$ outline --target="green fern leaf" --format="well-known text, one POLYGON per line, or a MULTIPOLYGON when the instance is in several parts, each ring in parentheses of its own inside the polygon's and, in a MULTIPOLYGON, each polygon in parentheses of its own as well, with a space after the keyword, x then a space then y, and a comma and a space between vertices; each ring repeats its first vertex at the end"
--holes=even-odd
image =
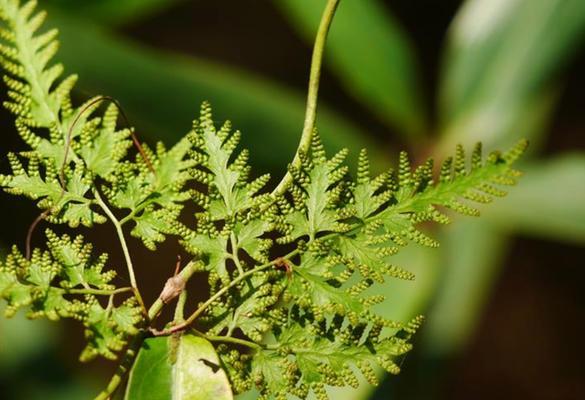
POLYGON ((51 231, 47 231, 48 251, 34 250, 29 261, 14 247, 6 260, 0 263, 0 296, 8 303, 4 313, 9 317, 13 315, 21 308, 28 309, 27 317, 32 318, 45 317, 52 320, 63 318, 71 318, 82 322, 86 328, 86 336, 89 342, 81 357, 85 362, 98 354, 108 358, 114 358, 116 352, 124 348, 128 338, 137 333, 137 326, 142 323, 143 317, 134 298, 130 298, 118 306, 114 306, 111 295, 115 288, 111 282, 115 275, 114 270, 102 271, 108 258, 104 255, 92 260, 92 246, 84 243, 81 235, 72 241, 67 235, 59 237, 51 231), (97 300, 98 294, 110 296, 110 304, 104 309, 97 300))
POLYGON ((182 188, 191 180, 190 171, 196 162, 186 158, 190 148, 190 141, 184 139, 168 151, 160 142, 155 154, 144 145, 144 150, 148 161, 144 160, 140 154, 134 163, 127 161, 119 165, 113 175, 111 187, 103 187, 107 197, 114 206, 121 209, 129 209, 129 213, 122 223, 133 221, 135 225, 131 232, 133 236, 141 239, 146 247, 152 250, 156 250, 156 244, 164 241, 166 235, 175 234, 180 234, 176 221, 183 207, 183 203, 189 199, 189 193, 182 188))
POLYGON ((109 359, 117 359, 116 353, 123 349, 126 345, 129 337, 135 336, 138 332, 137 326, 142 322, 142 316, 135 299, 129 299, 117 307, 114 307, 110 304, 104 309, 95 298, 92 298, 84 305, 85 311, 83 322, 85 326, 85 336, 88 343, 80 355, 80 360, 84 362, 90 361, 99 355, 109 359))
POLYGON ((85 244, 82 236, 77 236, 73 241, 67 234, 60 237, 48 229, 46 233, 51 256, 61 268, 61 274, 65 279, 59 284, 64 288, 71 288, 79 286, 87 288, 91 287, 108 290, 114 288, 109 282, 116 276, 115 271, 111 270, 103 273, 103 269, 107 261, 107 254, 103 254, 95 260, 92 260, 92 252, 93 246, 90 244, 85 244))
POLYGON ((54 170, 48 168, 43 178, 39 170, 39 159, 34 156, 29 160, 27 172, 15 154, 9 154, 9 158, 13 171, 13 175, 0 177, 0 182, 6 192, 16 195, 23 195, 35 200, 39 199, 38 206, 43 209, 52 211, 47 219, 54 223, 68 223, 72 228, 80 225, 91 226, 95 223, 103 223, 106 219, 92 208, 93 202, 87 196, 91 186, 83 177, 84 171, 83 167, 77 163, 63 189, 59 180, 59 174, 54 170))
POLYGON ((84 139, 85 145, 80 148, 79 153, 89 171, 102 178, 111 181, 115 172, 119 167, 121 161, 126 155, 127 151, 132 145, 131 139, 129 141, 130 131, 127 129, 119 131, 115 128, 118 115, 118 109, 115 104, 111 104, 107 109, 103 118, 103 124, 95 129, 90 131, 84 139))
POLYGON ((237 267, 240 274, 249 266, 239 258, 238 252, 243 251, 255 262, 266 262, 272 241, 262 236, 273 229, 271 211, 267 210, 271 201, 269 195, 260 193, 270 178, 267 174, 249 182, 250 169, 247 163, 247 152, 243 152, 234 158, 234 151, 239 140, 240 133, 231 133, 231 124, 227 123, 217 131, 213 122, 210 105, 203 103, 200 118, 193 123, 193 130, 188 136, 194 148, 190 156, 197 164, 191 173, 195 180, 206 188, 204 191, 192 191, 192 199, 202 210, 196 214, 197 227, 194 231, 185 227, 181 233, 184 238, 183 243, 188 250, 206 260, 206 269, 213 272, 226 284, 231 278, 225 262, 229 259, 237 258, 237 267))
POLYGON ((293 200, 292 206, 283 202, 287 201, 282 199, 280 203, 285 215, 285 220, 289 225, 288 229, 284 231, 285 237, 279 240, 283 243, 293 241, 303 236, 308 236, 309 240, 314 239, 320 232, 342 232, 348 229, 348 225, 341 221, 351 215, 352 211, 350 207, 345 208, 341 207, 341 197, 344 187, 342 183, 349 169, 342 164, 347 154, 347 150, 343 150, 331 159, 327 161, 319 136, 315 134, 310 154, 303 156, 300 168, 291 167, 290 171, 294 179, 295 184, 290 190, 290 194, 293 200))
POLYGON ((4 20, 7 26, 0 31, 0 37, 4 40, 0 49, 0 61, 4 67, 14 78, 9 77, 5 79, 11 90, 8 96, 12 99, 4 105, 30 126, 52 127, 60 124, 59 114, 62 105, 61 92, 57 89, 52 88, 64 69, 60 63, 49 67, 50 62, 58 47, 58 43, 55 39, 57 32, 53 30, 38 35, 38 31, 46 16, 46 12, 34 13, 37 1, 30 1, 21 7, 18 0, 2 0, 0 17, 4 20))
POLYGON ((377 379, 372 367, 378 364, 392 374, 399 373, 399 367, 391 360, 408 352, 412 346, 408 342, 411 333, 421 322, 420 318, 413 320, 405 330, 403 337, 391 336, 381 336, 380 330, 372 329, 368 333, 363 325, 354 326, 342 324, 343 319, 333 319, 329 326, 315 325, 308 320, 300 322, 292 322, 275 333, 278 345, 255 352, 250 374, 266 399, 270 394, 278 398, 285 398, 289 393, 305 399, 311 391, 319 399, 328 399, 325 386, 358 386, 358 380, 354 372, 356 367, 370 383, 377 384, 377 379))

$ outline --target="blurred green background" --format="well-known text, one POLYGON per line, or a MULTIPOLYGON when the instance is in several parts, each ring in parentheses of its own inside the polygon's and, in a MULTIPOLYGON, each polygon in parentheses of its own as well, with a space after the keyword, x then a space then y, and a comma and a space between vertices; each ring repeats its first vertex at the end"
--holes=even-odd
MULTIPOLYGON (((333 400, 402 399, 585 399, 585 345, 585 270, 585 0, 342 0, 327 46, 317 125, 329 149, 350 148, 356 156, 360 147, 369 147, 379 170, 390 164, 400 149, 408 149, 419 160, 430 155, 440 160, 460 142, 468 146, 481 139, 486 150, 507 147, 523 136, 532 144, 522 167, 526 175, 506 199, 484 208, 482 219, 458 218, 455 224, 434 232, 443 245, 437 250, 407 249, 396 262, 417 274, 416 282, 392 282, 384 291, 388 298, 378 311, 400 321, 422 312, 428 317, 412 353, 402 360, 403 374, 383 380, 379 388, 363 387, 358 391, 331 391, 333 400)), ((144 140, 172 143, 187 131, 202 99, 211 100, 218 120, 231 119, 242 132, 257 172, 271 171, 278 178, 294 153, 302 126, 311 44, 325 0, 45 0, 39 4, 49 10, 48 25, 60 28, 62 45, 58 57, 70 71, 82 75, 76 93, 80 100, 95 94, 107 94, 118 98, 144 140)), ((101 361, 81 366, 75 361, 82 346, 82 331, 77 325, 0 319, 0 399, 91 399, 105 383, 115 366, 101 361)), ((1 220, 0 246, 22 243, 29 223, 36 215, 33 206, 2 194, 0 207, 11 212, 1 220)), ((137 245, 135 250, 144 286, 151 286, 149 297, 154 298, 172 264, 177 249, 168 243, 155 258, 137 245)), ((22 147, 6 112, 1 113, 2 153, 22 147)), ((91 236, 108 248, 109 230, 100 228, 91 236)))

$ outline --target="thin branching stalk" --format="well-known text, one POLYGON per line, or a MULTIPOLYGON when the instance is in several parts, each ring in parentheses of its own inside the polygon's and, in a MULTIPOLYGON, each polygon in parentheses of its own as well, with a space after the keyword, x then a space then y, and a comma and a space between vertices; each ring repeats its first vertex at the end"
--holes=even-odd
POLYGON ((239 274, 240 275, 244 274, 244 270, 238 255, 238 251, 237 242, 236 238, 233 232, 230 235, 230 241, 232 249, 232 258, 235 264, 239 274))
POLYGON ((129 250, 121 224, 102 198, 97 189, 94 189, 93 192, 96 200, 99 205, 115 227, 119 242, 120 242, 124 256, 128 272, 131 286, 133 288, 134 294, 146 315, 146 308, 143 301, 138 287, 132 262, 129 250))
POLYGON ((76 288, 68 289, 62 289, 65 293, 70 294, 82 294, 101 295, 108 296, 113 295, 130 292, 134 292, 134 289, 130 287, 122 287, 124 288, 119 288, 111 290, 103 289, 86 288, 80 289, 74 289, 76 288))

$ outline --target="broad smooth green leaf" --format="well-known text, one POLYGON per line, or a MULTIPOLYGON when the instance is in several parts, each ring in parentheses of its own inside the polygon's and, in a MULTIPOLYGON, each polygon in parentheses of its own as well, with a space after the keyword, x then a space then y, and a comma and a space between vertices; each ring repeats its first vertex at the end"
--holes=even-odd
MULTIPOLYGON (((63 61, 67 69, 80 74, 80 87, 92 94, 101 92, 119 99, 133 125, 137 126, 139 134, 146 132, 152 137, 174 143, 189 130, 203 100, 209 100, 215 110, 214 114, 219 122, 229 118, 239 130, 243 130, 243 145, 251 150, 251 158, 258 170, 284 168, 291 159, 297 147, 304 118, 304 97, 298 93, 237 70, 213 63, 150 50, 105 32, 87 21, 76 20, 52 9, 50 22, 60 28, 62 45, 57 58, 63 61)), ((317 125, 325 145, 330 149, 345 147, 356 149, 368 147, 374 164, 385 158, 379 146, 375 147, 357 127, 321 107, 317 125)), ((357 151, 351 155, 357 160, 357 151)))
POLYGON ((82 1, 76 0, 48 0, 48 4, 57 6, 63 9, 81 16, 88 17, 95 21, 116 25, 133 22, 147 17, 163 10, 183 0, 86 0, 82 1))
POLYGON ((585 243, 585 153, 563 155, 548 161, 526 166, 522 168, 525 174, 518 186, 512 189, 505 200, 489 206, 486 215, 490 221, 507 230, 518 231, 526 234, 542 236, 557 240, 563 240, 576 243, 585 243))
MULTIPOLYGON (((397 127, 404 134, 420 137, 426 129, 426 117, 420 90, 417 64, 413 48, 406 34, 397 22, 379 0, 342 0, 339 6, 330 33, 326 47, 325 65, 337 75, 350 94, 368 106, 383 121, 397 127)), ((275 0, 274 4, 281 8, 296 28, 302 33, 309 43, 313 42, 322 11, 326 5, 326 0, 275 0)))
POLYGON ((569 58, 585 36, 585 2, 579 0, 467 0, 453 22, 449 33, 447 50, 444 61, 440 95, 441 130, 444 136, 441 148, 447 149, 456 142, 471 143, 482 140, 487 148, 509 144, 523 137, 535 139, 531 132, 535 129, 525 126, 525 119, 541 119, 543 123, 554 99, 550 91, 551 78, 569 58))
POLYGON ((130 372, 124 398, 128 400, 232 400, 233 396, 226 374, 219 366, 219 359, 212 345, 202 338, 191 335, 181 335, 146 339, 141 348, 130 372))

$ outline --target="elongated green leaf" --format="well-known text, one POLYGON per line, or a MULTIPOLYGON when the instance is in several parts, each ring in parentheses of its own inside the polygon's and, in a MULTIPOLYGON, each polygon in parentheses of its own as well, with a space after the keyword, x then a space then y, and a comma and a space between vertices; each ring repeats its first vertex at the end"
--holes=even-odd
MULTIPOLYGON (((405 134, 420 136, 425 130, 426 118, 421 96, 417 73, 418 69, 413 49, 406 34, 397 22, 379 0, 343 0, 339 7, 328 39, 325 64, 334 71, 351 94, 371 108, 381 120, 396 126, 405 134)), ((274 3, 283 10, 295 27, 302 33, 309 43, 313 41, 320 17, 325 5, 326 0, 275 0, 274 3)))
POLYGON ((230 386, 224 371, 219 367, 219 360, 212 345, 202 338, 190 335, 176 336, 146 339, 129 374, 124 400, 229 400, 233 399, 230 386))
MULTIPOLYGON (((149 50, 118 37, 106 33, 87 21, 76 20, 52 9, 52 21, 60 28, 62 45, 59 57, 68 68, 80 73, 80 86, 91 93, 100 92, 113 96, 120 100, 132 123, 137 126, 139 133, 145 132, 158 139, 174 142, 187 132, 203 100, 209 100, 216 110, 216 119, 221 121, 229 117, 243 132, 243 146, 250 148, 257 169, 283 168, 292 158, 298 144, 304 118, 304 100, 302 95, 248 74, 213 63, 149 50)), ((326 146, 338 149, 342 147, 358 148, 365 147, 376 149, 363 133, 345 120, 331 113, 322 107, 317 123, 326 146)), ((372 153, 374 161, 383 159, 382 151, 372 153)))
POLYGON ((444 267, 441 273, 441 283, 429 313, 423 340, 426 352, 434 356, 445 356, 461 350, 465 346, 482 314, 486 301, 491 293, 491 288, 499 270, 502 259, 506 252, 509 235, 485 221, 467 221, 459 220, 452 226, 446 228, 441 236, 441 263, 444 267))
POLYGON ((518 231, 532 235, 544 236, 556 240, 564 240, 577 243, 585 243, 585 154, 567 154, 546 162, 527 166, 523 169, 526 173, 517 189, 511 192, 508 199, 492 206, 487 214, 490 221, 507 230, 518 231))
POLYGON ((540 119, 544 122, 552 101, 549 86, 552 77, 567 60, 584 37, 585 29, 585 2, 578 0, 469 0, 464 5, 451 26, 442 77, 440 99, 442 130, 444 137, 442 149, 447 149, 455 142, 470 142, 483 141, 486 146, 503 145, 524 136, 534 140, 533 127, 527 127, 523 121, 527 119, 540 119))
POLYGON ((82 1, 74 0, 49 0, 48 3, 62 8, 66 10, 85 17, 90 17, 93 21, 97 21, 117 25, 136 21, 161 11, 183 0, 86 0, 82 1))

